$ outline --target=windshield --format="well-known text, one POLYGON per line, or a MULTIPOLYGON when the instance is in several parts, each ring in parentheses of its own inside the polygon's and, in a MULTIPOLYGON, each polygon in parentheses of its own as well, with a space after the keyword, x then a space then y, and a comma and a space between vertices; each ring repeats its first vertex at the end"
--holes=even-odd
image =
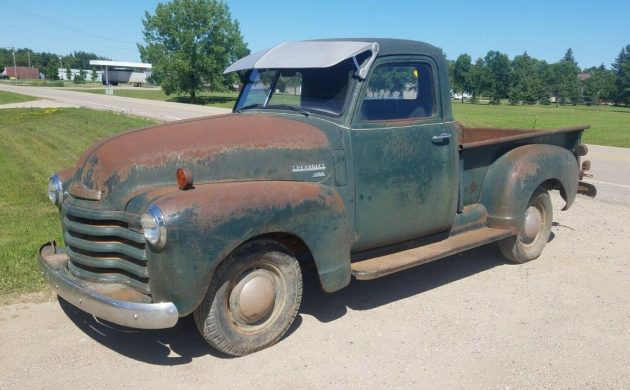
POLYGON ((235 111, 251 108, 261 108, 265 109, 282 108, 296 108, 304 112, 315 112, 335 116, 340 116, 344 110, 356 68, 352 60, 346 60, 332 67, 326 68, 283 69, 260 70, 256 69, 250 71, 248 80, 243 87, 241 95, 235 106, 235 111))

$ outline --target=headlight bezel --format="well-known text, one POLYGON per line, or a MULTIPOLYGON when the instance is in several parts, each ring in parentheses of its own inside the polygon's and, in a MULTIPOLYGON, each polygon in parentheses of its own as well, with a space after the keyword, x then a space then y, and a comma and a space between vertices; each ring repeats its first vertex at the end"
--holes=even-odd
POLYGON ((164 215, 159 207, 154 204, 150 204, 142 215, 141 218, 141 223, 145 240, 152 246, 158 249, 163 248, 166 242, 166 231, 164 215))
POLYGON ((49 178, 48 185, 48 191, 47 189, 49 199, 55 206, 60 207, 63 201, 63 185, 60 178, 56 173, 49 178))

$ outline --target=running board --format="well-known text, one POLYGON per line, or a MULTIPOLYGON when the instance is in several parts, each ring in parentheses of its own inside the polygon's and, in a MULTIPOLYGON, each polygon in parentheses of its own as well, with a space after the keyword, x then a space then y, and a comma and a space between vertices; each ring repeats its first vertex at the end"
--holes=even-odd
POLYGON ((368 280, 373 279, 403 270, 486 244, 505 238, 510 237, 512 234, 509 230, 490 228, 485 227, 453 236, 438 242, 384 256, 376 257, 351 263, 352 273, 356 279, 363 280, 368 280))

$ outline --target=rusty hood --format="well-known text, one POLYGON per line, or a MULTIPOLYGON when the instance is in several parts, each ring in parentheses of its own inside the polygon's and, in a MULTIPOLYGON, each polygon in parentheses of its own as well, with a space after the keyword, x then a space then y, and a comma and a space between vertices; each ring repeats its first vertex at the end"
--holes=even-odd
MULTIPOLYGON (((228 114, 227 115, 174 122, 128 132, 104 140, 90 147, 79 160, 73 180, 86 190, 100 191, 102 202, 98 203, 111 207, 122 206, 130 197, 156 187, 167 186, 177 186, 176 175, 177 168, 187 168, 192 172, 195 184, 218 181, 267 180, 315 180, 312 174, 296 168, 306 166, 330 167, 332 155, 329 138, 322 129, 304 121, 274 114, 228 114)), ((323 180, 330 172, 316 176, 317 180, 323 180)))

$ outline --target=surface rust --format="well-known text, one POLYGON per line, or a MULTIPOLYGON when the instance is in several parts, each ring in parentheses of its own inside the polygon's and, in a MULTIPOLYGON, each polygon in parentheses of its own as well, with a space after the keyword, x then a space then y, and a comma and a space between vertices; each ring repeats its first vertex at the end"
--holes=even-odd
POLYGON ((80 166, 86 165, 83 171, 83 178, 89 175, 89 181, 96 183, 105 182, 115 174, 118 181, 124 181, 132 168, 152 168, 173 160, 192 161, 207 159, 233 149, 268 149, 272 148, 303 149, 325 148, 329 146, 328 138, 319 128, 299 121, 263 115, 235 115, 224 116, 179 122, 129 132, 119 136, 113 137, 94 146, 84 154, 78 164, 80 166))
POLYGON ((551 135, 559 133, 582 131, 591 127, 589 124, 552 130, 517 129, 501 128, 469 128, 458 126, 458 130, 460 142, 460 150, 491 145, 499 143, 523 140, 534 137, 551 135))

